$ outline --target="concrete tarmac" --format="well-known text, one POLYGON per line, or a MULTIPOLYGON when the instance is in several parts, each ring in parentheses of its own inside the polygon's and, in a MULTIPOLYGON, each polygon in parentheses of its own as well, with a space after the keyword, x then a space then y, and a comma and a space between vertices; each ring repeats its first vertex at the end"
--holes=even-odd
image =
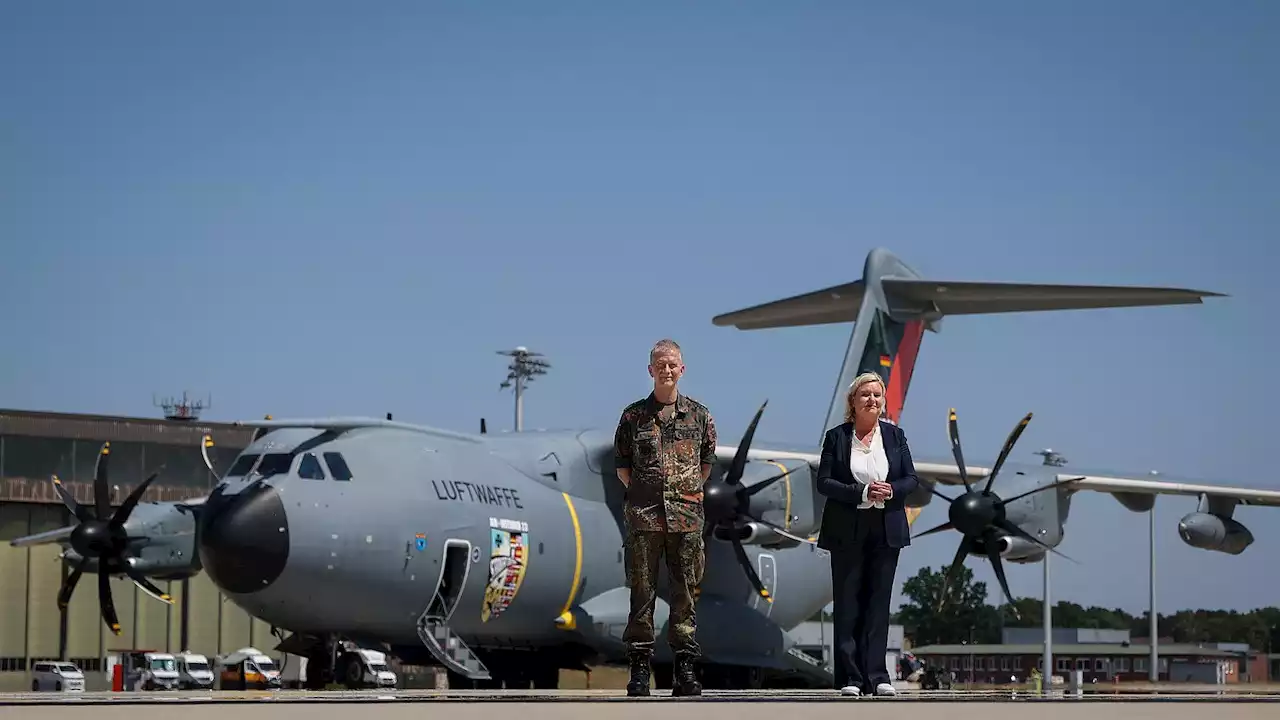
POLYGON ((842 698, 833 691, 708 691, 698 698, 671 698, 667 692, 644 698, 628 698, 618 690, 548 691, 462 691, 458 690, 325 692, 296 691, 97 693, 18 693, 0 696, 0 720, 170 720, 178 715, 183 720, 346 720, 354 710, 369 720, 421 720, 424 712, 453 720, 481 720, 497 712, 529 720, 652 720, 657 713, 665 720, 745 720, 777 720, 780 713, 803 712, 807 720, 848 719, 853 712, 860 718, 890 718, 900 720, 904 711, 939 713, 950 720, 1055 720, 1072 718, 1121 717, 1134 720, 1201 720, 1207 711, 1226 718, 1280 718, 1280 691, 1234 691, 1184 692, 1089 693, 1082 696, 1044 698, 1023 692, 995 691, 985 692, 907 691, 894 698, 842 698), (805 706, 788 709, 786 703, 805 706))

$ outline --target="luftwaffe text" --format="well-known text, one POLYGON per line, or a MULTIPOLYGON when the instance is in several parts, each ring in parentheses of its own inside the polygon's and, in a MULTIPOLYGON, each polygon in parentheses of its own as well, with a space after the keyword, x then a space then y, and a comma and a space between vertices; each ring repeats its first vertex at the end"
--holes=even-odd
POLYGON ((518 493, 515 489, 496 486, 492 486, 457 480, 432 480, 432 484, 439 500, 466 501, 489 505, 498 505, 523 509, 518 493))

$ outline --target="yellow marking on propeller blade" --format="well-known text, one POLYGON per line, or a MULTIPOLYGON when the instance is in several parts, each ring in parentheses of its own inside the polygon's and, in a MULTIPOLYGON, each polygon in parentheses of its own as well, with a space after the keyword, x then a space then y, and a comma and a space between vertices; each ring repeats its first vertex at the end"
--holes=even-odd
POLYGON ((110 452, 110 441, 104 443, 100 453, 102 455, 108 455, 110 452))
POLYGON ((117 624, 112 624, 111 627, 112 632, 116 635, 121 635, 122 633, 120 626, 117 624))
POLYGON ((204 447, 213 447, 214 443, 212 437, 208 435, 204 435, 204 447))
POLYGON ((767 589, 762 588, 759 592, 761 596, 765 598, 767 602, 772 603, 773 600, 769 593, 767 589))
POLYGON ((555 620, 555 624, 559 627, 566 630, 572 630, 576 629, 576 620, 574 616, 571 612, 564 612, 555 620))

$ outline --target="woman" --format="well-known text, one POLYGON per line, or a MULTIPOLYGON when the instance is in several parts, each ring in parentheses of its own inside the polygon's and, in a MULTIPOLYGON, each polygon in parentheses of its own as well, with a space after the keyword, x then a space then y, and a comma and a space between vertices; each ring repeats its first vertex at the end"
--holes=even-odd
POLYGON ((889 607, 900 549, 911 544, 904 500, 919 486, 905 434, 896 425, 880 420, 884 406, 885 382, 876 372, 859 375, 850 385, 846 398, 845 422, 828 430, 824 438, 817 482, 818 491, 827 497, 817 546, 830 551, 834 600, 834 624, 835 684, 844 695, 896 695, 886 665, 887 638, 890 618, 889 607))

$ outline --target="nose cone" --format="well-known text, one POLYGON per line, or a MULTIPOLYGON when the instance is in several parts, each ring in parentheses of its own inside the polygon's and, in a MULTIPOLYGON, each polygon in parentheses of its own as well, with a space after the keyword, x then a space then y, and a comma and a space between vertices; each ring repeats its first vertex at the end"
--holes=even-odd
POLYGON ((210 495, 201 512, 199 551, 203 566, 217 586, 228 593, 249 594, 266 588, 282 574, 287 562, 290 544, 285 508, 278 489, 257 481, 239 493, 232 495, 223 494, 220 487, 210 495))

